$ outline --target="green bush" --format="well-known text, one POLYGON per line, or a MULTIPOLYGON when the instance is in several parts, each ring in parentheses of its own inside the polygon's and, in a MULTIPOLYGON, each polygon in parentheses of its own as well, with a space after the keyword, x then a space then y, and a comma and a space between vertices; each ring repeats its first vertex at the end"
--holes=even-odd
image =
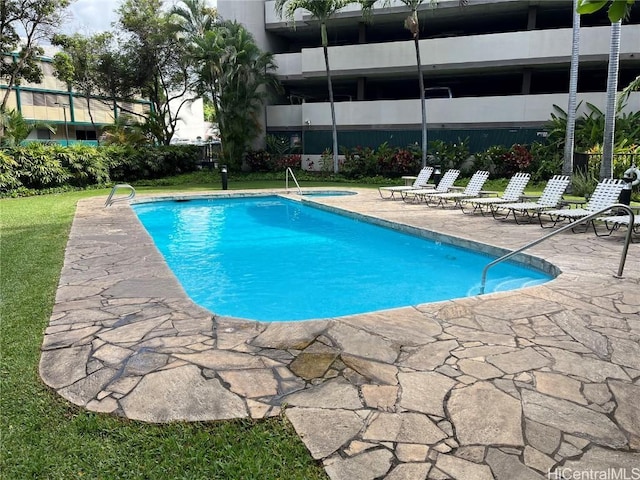
POLYGON ((114 181, 133 181, 145 179, 156 179, 196 171, 201 154, 198 146, 189 145, 151 147, 144 149, 118 145, 100 147, 78 144, 68 147, 57 144, 46 144, 39 142, 32 142, 24 146, 16 146, 0 150, 0 193, 12 195, 29 193, 29 190, 41 191, 53 188, 84 188, 94 185, 100 185, 114 181))
POLYGON ((75 144, 68 147, 60 145, 51 145, 50 147, 52 156, 60 162, 62 166, 66 168, 70 175, 69 184, 79 187, 86 187, 90 185, 103 184, 110 182, 107 158, 103 149, 99 149, 92 146, 79 144, 75 144))
POLYGON ((435 140, 430 143, 429 151, 432 158, 432 162, 436 164, 440 164, 443 170, 450 169, 460 169, 462 176, 466 176, 474 170, 474 157, 470 154, 469 143, 469 138, 465 138, 464 140, 460 139, 455 143, 449 143, 439 140, 435 140))
POLYGON ((475 160, 474 167, 478 170, 485 170, 490 172, 492 178, 499 178, 500 176, 499 172, 502 168, 502 164, 504 163, 504 159, 509 150, 502 145, 490 146, 486 151, 475 153, 475 160))
POLYGON ((18 146, 8 150, 9 155, 13 155, 14 160, 17 164, 17 170, 20 181, 26 188, 41 189, 63 186, 71 177, 67 169, 63 166, 61 160, 52 156, 52 146, 36 142, 32 142, 25 146, 18 146))
POLYGON ((22 186, 22 182, 20 181, 18 168, 18 164, 7 151, 0 150, 0 193, 2 193, 17 189, 22 186))

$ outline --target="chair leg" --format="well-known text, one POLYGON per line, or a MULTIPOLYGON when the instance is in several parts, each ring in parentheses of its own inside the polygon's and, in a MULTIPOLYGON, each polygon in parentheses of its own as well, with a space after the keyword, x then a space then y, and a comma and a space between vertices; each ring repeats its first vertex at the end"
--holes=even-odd
MULTIPOLYGON (((585 233, 589 228, 589 224, 594 222, 591 220, 586 222, 585 221, 584 227, 585 228, 580 231, 576 230, 577 225, 571 228, 572 232, 575 233, 585 233)), ((575 223, 578 223, 578 221, 575 221, 575 223)))

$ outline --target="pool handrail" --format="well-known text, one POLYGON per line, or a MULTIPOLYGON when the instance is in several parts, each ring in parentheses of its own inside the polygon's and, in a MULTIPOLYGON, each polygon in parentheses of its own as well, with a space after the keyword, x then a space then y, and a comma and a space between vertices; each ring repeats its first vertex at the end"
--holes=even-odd
MULTIPOLYGON (((625 210, 630 216, 629 226, 623 247, 621 258, 617 273, 613 278, 623 278, 622 276, 626 260, 629 245, 631 241, 633 229, 631 227, 634 223, 635 216, 633 211, 628 205, 622 204, 616 204, 608 206, 580 219, 580 221, 587 221, 592 220, 610 210, 619 209, 625 210)), ((486 279, 488 270, 495 265, 525 250, 542 242, 551 237, 568 229, 575 227, 575 222, 570 223, 549 233, 538 239, 528 243, 519 249, 512 251, 502 256, 487 264, 483 269, 480 290, 480 295, 485 294, 486 279)))
POLYGON ((113 186, 113 187, 106 201, 104 207, 108 207, 115 203, 130 200, 134 198, 136 194, 135 189, 131 185, 127 184, 117 184, 113 186), (129 195, 127 197, 123 197, 113 198, 119 188, 126 188, 130 189, 129 195))
POLYGON ((289 187, 289 176, 290 174, 297 187, 298 194, 301 194, 302 192, 301 188, 291 168, 292 167, 287 167, 286 171, 285 188, 288 193, 289 187))

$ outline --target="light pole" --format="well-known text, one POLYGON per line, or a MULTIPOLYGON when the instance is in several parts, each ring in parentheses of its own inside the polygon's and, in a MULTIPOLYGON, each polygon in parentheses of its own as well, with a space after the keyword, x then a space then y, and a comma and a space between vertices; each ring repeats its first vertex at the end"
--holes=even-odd
POLYGON ((61 106, 63 109, 65 132, 66 146, 70 145, 69 144, 69 136, 67 119, 66 110, 69 105, 68 103, 55 102, 55 105, 61 106))

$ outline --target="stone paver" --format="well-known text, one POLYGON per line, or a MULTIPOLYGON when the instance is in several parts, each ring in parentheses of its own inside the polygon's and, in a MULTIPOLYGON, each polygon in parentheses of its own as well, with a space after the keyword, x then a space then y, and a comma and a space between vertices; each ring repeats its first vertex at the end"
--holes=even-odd
MULTIPOLYGON (((330 479, 544 479, 551 472, 616 471, 631 474, 640 462, 640 261, 640 243, 631 244, 623 280, 613 278, 622 248, 621 233, 600 239, 591 234, 561 234, 530 249, 529 254, 553 264, 563 273, 545 285, 514 291, 334 319, 269 324, 216 316, 190 302, 130 209, 122 203, 103 209, 103 199, 80 200, 69 239, 53 312, 43 340, 39 372, 44 382, 73 404, 98 412, 151 422, 201 421, 286 414, 314 458, 321 461, 330 479)), ((429 229, 442 242, 447 235, 511 250, 543 234, 538 225, 518 225, 446 209, 381 200, 374 190, 359 190, 357 196, 316 198, 325 208, 342 210, 415 229, 429 229)))

